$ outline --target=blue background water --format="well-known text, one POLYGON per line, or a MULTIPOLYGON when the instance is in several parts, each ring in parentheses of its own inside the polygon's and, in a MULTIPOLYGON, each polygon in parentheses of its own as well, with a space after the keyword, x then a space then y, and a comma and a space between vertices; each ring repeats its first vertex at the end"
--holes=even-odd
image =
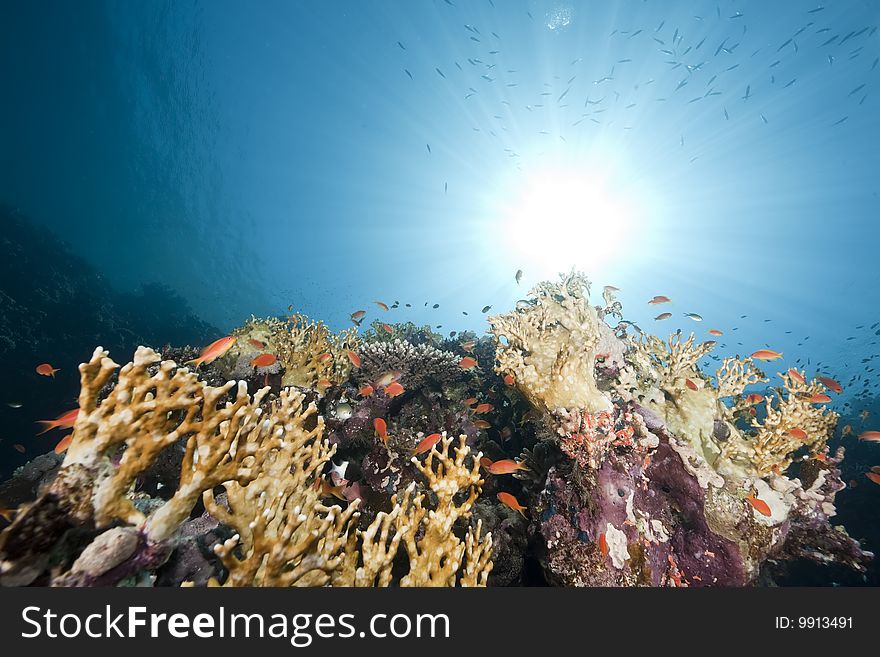
MULTIPOLYGON (((576 265, 598 284, 618 285, 627 316, 651 331, 723 329, 721 353, 747 353, 765 346, 784 352, 783 368, 799 362, 842 381, 847 389, 834 403, 844 413, 875 406, 880 266, 877 259, 880 152, 880 3, 867 1, 733 2, 454 0, 279 2, 3 2, 0 24, 0 198, 64 241, 119 291, 158 281, 177 291, 202 318, 224 332, 249 317, 297 309, 342 329, 355 309, 377 314, 374 298, 403 305, 387 317, 459 330, 486 328, 480 308, 510 309, 528 285, 576 265), (635 208, 623 241, 611 249, 582 230, 552 229, 536 216, 534 243, 569 249, 559 260, 514 250, 508 209, 537 176, 586 168, 601 171, 609 188, 635 208), (674 318, 660 324, 647 300, 657 293, 672 297, 674 318), (682 312, 699 312, 706 321, 694 325, 682 312), (513 282, 516 269, 525 270, 522 287, 513 282)), ((67 369, 87 355, 72 353, 67 369)))

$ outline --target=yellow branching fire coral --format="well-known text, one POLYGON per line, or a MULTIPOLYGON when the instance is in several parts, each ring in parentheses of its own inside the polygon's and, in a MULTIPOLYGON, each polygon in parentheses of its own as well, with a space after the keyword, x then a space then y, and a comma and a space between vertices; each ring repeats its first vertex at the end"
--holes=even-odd
POLYGON ((454 535, 453 526, 461 518, 468 518, 484 483, 480 473, 479 458, 472 458, 463 435, 453 454, 449 454, 452 438, 443 438, 441 451, 430 451, 424 463, 414 460, 415 465, 425 478, 437 501, 434 510, 425 509, 425 494, 415 494, 412 485, 394 500, 403 509, 398 521, 410 566, 409 572, 401 581, 401 586, 452 586, 463 561, 467 564, 461 582, 463 586, 484 586, 491 567, 491 534, 481 540, 481 522, 475 529, 469 528, 464 542, 454 535), (460 493, 466 496, 461 502, 455 500, 460 493))
POLYGON ((392 582, 391 569, 400 546, 405 549, 409 571, 400 580, 399 585, 405 587, 485 586, 492 567, 492 533, 482 536, 482 522, 469 526, 463 541, 453 531, 457 521, 470 519, 473 505, 481 491, 483 482, 479 470, 479 454, 472 456, 464 435, 459 438, 458 446, 451 450, 453 439, 444 437, 422 463, 414 457, 413 462, 424 477, 435 501, 430 508, 426 505, 426 492, 416 492, 414 483, 392 499, 393 507, 389 513, 380 513, 367 529, 360 533, 360 551, 347 549, 345 562, 334 580, 334 585, 355 586, 386 586, 392 582))
POLYGON ((321 470, 336 450, 322 440, 323 424, 313 403, 303 410, 303 395, 286 388, 261 423, 266 439, 266 447, 255 465, 256 477, 245 485, 234 479, 224 482, 225 500, 218 502, 212 489, 205 490, 203 497, 206 509, 215 518, 236 531, 235 535, 214 550, 229 572, 226 584, 230 586, 322 586, 328 583, 341 562, 356 504, 344 509, 320 505, 321 470))
POLYGON ((717 396, 720 398, 741 396, 748 386, 769 381, 755 365, 751 358, 742 359, 735 357, 725 357, 721 366, 716 372, 717 396))
POLYGON ((779 473, 790 465, 796 452, 805 446, 812 455, 823 451, 838 419, 837 413, 811 401, 812 396, 824 392, 824 386, 816 380, 806 382, 792 376, 790 372, 778 374, 783 381, 783 389, 778 396, 768 396, 765 400, 766 417, 761 421, 753 419, 751 425, 755 434, 740 441, 728 441, 722 449, 724 455, 733 460, 745 460, 762 476, 779 473))
POLYGON ((72 442, 62 465, 63 470, 84 470, 90 474, 81 484, 90 488, 95 522, 100 527, 117 520, 133 525, 143 525, 151 540, 165 540, 187 518, 202 492, 230 479, 246 485, 256 474, 253 465, 265 448, 263 438, 265 430, 259 407, 264 392, 250 399, 244 385, 230 382, 220 387, 208 386, 200 381, 195 373, 170 361, 163 361, 153 349, 139 347, 132 362, 122 368, 110 393, 99 402, 100 391, 119 366, 110 359, 106 351, 96 349, 90 361, 80 366, 81 377, 80 410, 74 429, 72 442), (162 450, 186 437, 186 448, 179 487, 170 500, 148 517, 134 507, 128 494, 137 476, 151 465, 162 450), (234 389, 234 401, 226 400, 234 389), (110 460, 119 456, 119 465, 110 460))
POLYGON ((572 273, 563 277, 559 284, 541 283, 530 291, 531 301, 511 313, 489 317, 491 331, 496 339, 496 371, 503 375, 512 374, 519 390, 533 406, 547 412, 562 408, 577 408, 589 412, 609 411, 612 403, 596 386, 594 372, 600 335, 598 310, 589 304, 590 283, 582 274, 572 273))
POLYGON ((70 570, 55 577, 58 584, 98 583, 108 570, 133 574, 161 566, 176 543, 178 529, 187 521, 201 496, 210 515, 237 533, 214 549, 227 571, 225 586, 386 586, 392 583, 392 566, 408 557, 409 572, 398 582, 404 586, 483 586, 492 567, 492 535, 481 536, 481 525, 465 526, 483 482, 478 471, 480 454, 472 455, 463 435, 454 451, 445 437, 417 467, 426 479, 428 493, 415 491, 415 484, 391 500, 394 508, 381 514, 362 532, 357 529, 358 501, 344 507, 322 505, 323 468, 336 452, 324 437, 324 423, 314 402, 304 407, 305 394, 289 387, 269 404, 267 387, 249 397, 244 381, 215 387, 200 381, 196 372, 161 358, 153 349, 139 347, 132 362, 120 369, 100 347, 81 367, 80 407, 70 448, 53 485, 19 515, 1 538, 15 537, 14 546, 0 539, 0 578, 4 583, 29 583, 45 568, 53 543, 64 538, 43 536, 48 517, 57 526, 116 527, 97 535, 70 570), (135 482, 173 445, 185 445, 177 488, 164 503, 135 492, 135 482), (27 559, 10 559, 9 547, 27 559))
POLYGON ((359 344, 356 329, 352 328, 335 334, 322 321, 313 321, 301 314, 294 314, 285 321, 275 318, 260 319, 254 318, 232 333, 238 338, 235 345, 223 361, 223 373, 231 377, 244 377, 253 372, 252 359, 262 353, 274 354, 278 359, 277 363, 260 371, 283 371, 281 383, 283 387, 294 386, 313 389, 319 389, 327 384, 338 385, 347 379, 352 366, 346 354, 346 350, 357 350, 359 344))

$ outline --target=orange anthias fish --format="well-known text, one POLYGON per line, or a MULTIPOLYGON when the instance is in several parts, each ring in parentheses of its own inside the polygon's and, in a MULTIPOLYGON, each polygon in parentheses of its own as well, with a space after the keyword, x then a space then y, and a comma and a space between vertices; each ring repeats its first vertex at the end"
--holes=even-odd
POLYGON ((366 314, 366 310, 358 310, 351 314, 351 320, 357 322, 363 318, 366 314))
POLYGON ((758 350, 751 354, 750 358, 756 360, 769 361, 782 358, 784 354, 768 349, 762 349, 758 350))
POLYGON ((374 418, 374 427, 376 434, 380 437, 387 448, 388 439, 387 428, 387 424, 385 420, 381 418, 374 418))
POLYGON ((362 362, 360 356, 351 350, 347 350, 346 353, 350 361, 355 368, 360 368, 362 362))
POLYGON ((466 399, 462 403, 467 406, 471 406, 477 402, 477 398, 475 397, 471 397, 466 399))
POLYGON ((460 343, 461 348, 469 353, 472 352, 477 342, 473 341, 468 341, 466 342, 460 343))
POLYGON ((51 364, 47 363, 39 364, 34 370, 39 374, 43 376, 50 376, 54 378, 56 372, 61 371, 57 368, 53 368, 51 364))
POLYGON ((473 411, 476 414, 481 414, 489 412, 493 410, 493 405, 488 403, 481 403, 474 408, 473 411))
POLYGON ((316 387, 320 390, 325 391, 334 385, 330 380, 325 378, 326 379, 321 379, 316 383, 316 387))
POLYGON ((236 343, 236 337, 232 336, 227 336, 217 340, 204 349, 199 357, 185 362, 184 365, 195 363, 197 369, 202 363, 210 363, 228 352, 230 348, 236 343))
POLYGON ((374 302, 378 307, 384 311, 388 311, 389 310, 389 306, 385 303, 377 300, 378 301, 374 301, 374 302))
POLYGON ((388 386, 394 381, 399 379, 402 375, 402 371, 388 371, 379 376, 374 382, 374 387, 383 388, 388 386))
POLYGON ((382 327, 385 332, 389 334, 393 334, 393 327, 388 324, 382 324, 382 327))
POLYGON ((880 431, 871 430, 873 431, 866 431, 859 434, 858 439, 860 440, 872 442, 880 442, 880 431))
POLYGON ((496 496, 500 502, 511 509, 520 513, 524 517, 526 517, 524 513, 525 509, 512 494, 505 492, 499 492, 496 496))
POLYGON ((367 384, 360 388, 358 394, 363 397, 369 397, 374 393, 374 389, 372 385, 367 384))
POLYGON ((672 301, 669 297, 662 295, 657 295, 647 302, 649 303, 647 304, 654 305, 665 303, 669 303, 672 301))
POLYGON ((262 350, 266 347, 266 343, 262 341, 252 338, 248 340, 249 344, 256 349, 262 350))
POLYGON ((473 423, 476 428, 482 429, 486 429, 491 428, 492 424, 487 421, 481 419, 479 420, 475 420, 473 423))
POLYGON ((477 366, 477 360, 471 357, 464 357, 459 361, 459 366, 463 369, 467 370, 473 368, 477 366))
POLYGON ((870 473, 866 473, 866 477, 874 483, 880 485, 880 474, 878 474, 874 472, 868 472, 870 473))
POLYGON ((799 428, 793 428, 787 432, 793 437, 800 440, 805 441, 808 439, 808 435, 803 429, 799 428))
POLYGON ((718 336, 722 336, 723 334, 724 333, 720 330, 716 329, 710 329, 708 332, 709 334, 717 337, 718 336))
POLYGON ((604 532, 599 535, 598 545, 603 556, 603 557, 607 557, 609 553, 609 548, 607 542, 606 535, 604 532))
POLYGON ((772 515, 771 509, 767 503, 752 495, 745 498, 748 503, 757 511, 764 516, 769 517, 772 515))
POLYGON ((667 312, 657 315, 654 319, 654 320, 661 321, 668 319, 672 317, 672 313, 668 312, 667 312))
POLYGON ((396 381, 394 381, 385 387, 384 392, 388 397, 394 397, 398 396, 404 392, 405 390, 403 385, 396 381))
POLYGON ((804 376, 794 368, 790 368, 788 371, 788 375, 795 381, 801 384, 805 384, 806 381, 804 376))
POLYGON ((318 357, 318 360, 320 363, 324 363, 328 361, 332 358, 332 354, 329 352, 325 352, 318 357))
POLYGON ((819 381, 829 389, 838 394, 842 392, 842 386, 835 380, 831 378, 827 377, 823 377, 819 376, 821 377, 817 377, 819 381))
POLYGON ((699 388, 697 384, 692 380, 688 377, 685 381, 686 386, 690 389, 696 392, 699 388))
POLYGON ((493 462, 490 458, 486 457, 482 457, 479 462, 481 467, 487 469, 491 466, 493 462))
POLYGON ((255 367, 265 367, 270 366, 277 362, 277 357, 273 354, 261 354, 251 360, 250 364, 255 367))
POLYGON ((503 382, 508 386, 513 386, 515 382, 515 380, 512 374, 506 374, 503 379, 503 382))
POLYGON ((809 399, 809 403, 827 403, 832 401, 828 395, 822 393, 818 393, 813 395, 809 399))
POLYGON ((72 441, 73 434, 68 434, 59 441, 54 448, 54 452, 57 454, 60 454, 66 451, 69 447, 72 441))
POLYGON ((37 422, 44 428, 36 435, 41 435, 55 428, 70 428, 74 425, 80 409, 76 408, 69 411, 61 415, 57 418, 53 420, 42 420, 37 422))
POLYGON ((523 462, 519 462, 509 459, 492 462, 487 468, 490 474, 497 475, 509 474, 521 470, 528 470, 528 469, 523 462))
POLYGON ((750 405, 757 404, 764 400, 764 396, 760 394, 756 393, 752 393, 746 396, 746 402, 750 405))
POLYGON ((433 433, 422 440, 415 448, 412 453, 415 456, 429 451, 441 440, 442 436, 440 433, 433 433))

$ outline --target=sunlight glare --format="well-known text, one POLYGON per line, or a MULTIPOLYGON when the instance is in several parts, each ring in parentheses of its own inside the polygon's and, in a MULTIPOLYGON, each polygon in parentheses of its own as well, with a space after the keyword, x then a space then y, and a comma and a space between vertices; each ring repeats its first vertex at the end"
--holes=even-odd
POLYGON ((596 274, 612 255, 616 254, 624 238, 631 229, 632 215, 631 202, 616 196, 603 177, 595 175, 552 172, 539 175, 528 181, 515 205, 509 209, 507 231, 511 247, 524 264, 550 274, 567 271, 573 267, 596 274))

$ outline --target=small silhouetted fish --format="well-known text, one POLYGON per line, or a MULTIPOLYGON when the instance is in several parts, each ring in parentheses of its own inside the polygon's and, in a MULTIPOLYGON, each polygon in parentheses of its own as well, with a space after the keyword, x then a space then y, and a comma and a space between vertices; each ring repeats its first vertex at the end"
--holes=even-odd
POLYGON ((793 79, 785 85, 784 84, 783 89, 790 87, 791 85, 795 83, 796 79, 795 77, 794 79, 793 79))
POLYGON ((403 50, 406 50, 405 46, 399 41, 397 41, 397 45, 403 50))
POLYGON ((845 116, 833 124, 831 125, 834 126, 844 123, 848 118, 848 116, 845 116))
POLYGON ((848 96, 851 96, 859 91, 866 86, 865 85, 864 83, 855 88, 851 91, 849 92, 848 96))
POLYGON ((432 153, 431 149, 430 144, 426 144, 426 147, 429 154, 432 153))
POLYGON ((435 309, 439 308, 439 304, 435 303, 435 304, 431 307, 435 309))
POLYGON ((768 122, 766 118, 763 114, 760 114, 760 116, 762 120, 766 125, 768 122))
POLYGON ((448 182, 445 182, 444 185, 444 193, 447 193, 448 189, 448 182))
POLYGON ((750 99, 750 85, 747 85, 746 91, 742 99, 747 100, 749 97, 750 99))
POLYGON ((487 305, 482 308, 481 313, 486 313, 490 310, 492 306, 491 305, 487 305))
POLYGON ((790 38, 782 44, 777 50, 777 52, 779 52, 793 41, 794 40, 790 38))
POLYGON ((412 74, 408 69, 404 69, 405 73, 409 76, 410 79, 413 79, 413 75, 412 74))
POLYGON ((807 11, 808 14, 811 14, 816 13, 823 10, 825 8, 822 6, 815 8, 807 11))
POLYGON ((875 59, 873 62, 870 70, 874 70, 874 69, 880 62, 880 57, 876 58, 875 59))
POLYGON ((836 40, 839 36, 840 35, 834 35, 821 45, 826 46, 830 44, 836 40))
POLYGON ((435 71, 442 77, 445 79, 446 77, 441 70, 437 67, 435 67, 435 71))
POLYGON ((17 409, 22 407, 22 403, 18 402, 11 402, 7 403, 7 406, 14 409, 17 409))
POLYGON ((725 109, 727 108, 723 108, 724 115, 726 120, 730 120, 729 119, 728 111, 725 109))

